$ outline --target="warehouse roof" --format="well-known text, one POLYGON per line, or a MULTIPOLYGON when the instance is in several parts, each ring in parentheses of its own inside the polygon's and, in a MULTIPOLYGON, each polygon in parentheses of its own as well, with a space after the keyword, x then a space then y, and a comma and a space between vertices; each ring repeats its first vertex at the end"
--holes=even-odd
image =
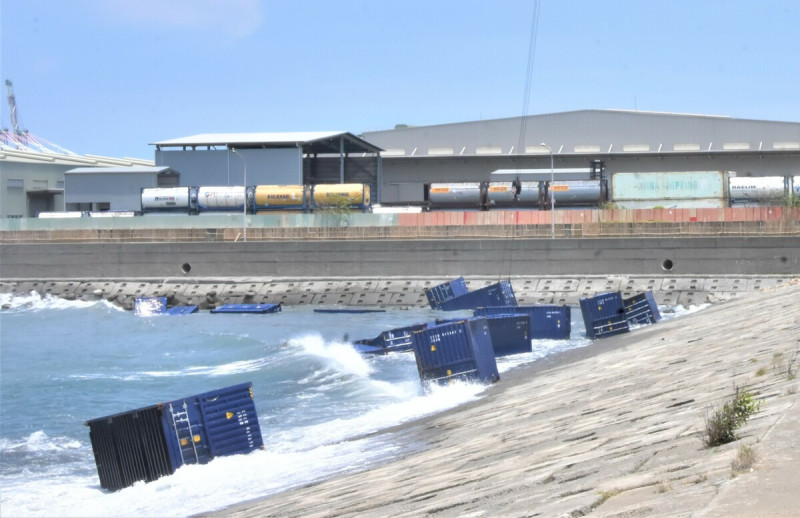
POLYGON ((92 165, 105 166, 145 166, 154 164, 153 160, 148 160, 132 158, 117 158, 94 155, 84 155, 43 152, 20 150, 2 149, 0 152, 0 161, 5 161, 17 163, 47 164, 66 165, 84 165, 88 166, 92 165))
POLYGON ((271 148, 302 147, 305 153, 316 154, 325 154, 338 153, 343 149, 345 153, 375 153, 381 151, 380 148, 348 132, 261 132, 257 133, 218 133, 202 134, 150 143, 160 149, 174 147, 185 149, 190 148, 214 148, 219 147, 244 149, 251 148, 271 148))
POLYGON ((163 166, 122 166, 118 167, 81 167, 68 170, 64 173, 69 174, 154 174, 172 174, 176 172, 169 167, 163 166))

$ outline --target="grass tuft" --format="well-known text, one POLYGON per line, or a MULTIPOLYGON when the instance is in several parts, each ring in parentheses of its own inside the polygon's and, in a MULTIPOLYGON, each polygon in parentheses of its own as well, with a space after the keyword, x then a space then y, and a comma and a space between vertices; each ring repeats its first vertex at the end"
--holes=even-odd
POLYGON ((735 386, 735 391, 733 397, 722 405, 709 411, 705 417, 705 430, 704 441, 707 447, 713 447, 735 441, 738 437, 736 432, 748 419, 759 411, 761 402, 755 399, 755 394, 735 386))

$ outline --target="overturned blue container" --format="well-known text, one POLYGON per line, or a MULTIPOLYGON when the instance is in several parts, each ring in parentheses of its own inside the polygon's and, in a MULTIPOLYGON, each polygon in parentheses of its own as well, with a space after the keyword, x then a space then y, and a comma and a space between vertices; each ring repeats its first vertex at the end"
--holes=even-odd
POLYGON ((469 291, 462 276, 452 280, 425 290, 425 294, 432 309, 440 309, 441 304, 454 298, 468 293, 469 291))
POLYGON ((374 338, 358 340, 353 342, 354 346, 360 353, 385 354, 391 352, 398 352, 411 351, 413 347, 413 332, 427 328, 429 324, 423 323, 393 329, 385 331, 374 338))
POLYGON ((658 307, 652 292, 648 291, 643 293, 635 295, 629 298, 623 299, 623 304, 626 318, 630 324, 637 324, 642 325, 655 323, 659 321, 661 317, 658 307))
POLYGON ((518 314, 507 315, 500 314, 483 317, 487 319, 494 352, 496 357, 532 352, 532 345, 530 335, 530 315, 518 314))
POLYGON ((210 313, 216 314, 217 313, 244 313, 261 314, 281 312, 281 304, 271 304, 267 303, 263 304, 249 304, 244 303, 240 304, 226 304, 210 310, 210 313))
POLYGON ((513 289, 509 281, 500 281, 500 282, 475 290, 440 303, 438 309, 447 311, 462 310, 475 310, 476 308, 493 306, 514 307, 518 305, 513 289))
POLYGON ((545 305, 536 305, 534 306, 525 306, 507 307, 499 306, 479 307, 474 310, 474 316, 483 316, 503 314, 527 314, 530 318, 530 328, 529 333, 531 339, 550 339, 561 340, 570 338, 571 330, 571 308, 567 306, 545 305))
POLYGON ((429 327, 413 333, 413 348, 420 377, 423 383, 430 381, 445 384, 455 379, 477 380, 483 382, 496 382, 499 376, 487 318, 473 318, 429 327))
POLYGON ((625 317, 625 311, 621 294, 619 291, 599 294, 593 297, 580 299, 580 306, 587 336, 594 339, 629 331, 629 326, 625 317), (625 330, 620 330, 621 326, 625 330))
POLYGON ((264 447, 253 398, 251 382, 88 421, 87 423, 101 486, 111 491, 122 489, 140 481, 152 481, 172 473, 184 464, 203 464, 215 457, 247 452, 264 447))

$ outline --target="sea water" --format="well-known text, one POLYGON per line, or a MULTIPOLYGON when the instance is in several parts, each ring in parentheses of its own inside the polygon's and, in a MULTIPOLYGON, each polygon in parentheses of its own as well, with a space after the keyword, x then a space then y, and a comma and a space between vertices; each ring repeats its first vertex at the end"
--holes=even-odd
MULTIPOLYGON (((288 307, 275 314, 212 314, 207 311, 185 316, 139 316, 104 301, 88 302, 43 298, 34 293, 27 296, 0 295, 0 383, 0 514, 7 516, 181 516, 218 509, 339 474, 362 470, 425 446, 404 442, 397 434, 367 434, 454 407, 480 397, 485 386, 463 382, 423 391, 412 352, 362 357, 348 341, 374 337, 384 330, 461 315, 424 309, 396 310, 364 314, 316 313, 309 307, 288 307), (248 454, 216 458, 207 465, 184 465, 173 475, 111 493, 101 489, 85 421, 248 381, 252 383, 265 449, 248 454)), ((572 311, 572 340, 533 340, 533 352, 497 359, 501 372, 560 350, 589 345, 577 307, 572 311)))

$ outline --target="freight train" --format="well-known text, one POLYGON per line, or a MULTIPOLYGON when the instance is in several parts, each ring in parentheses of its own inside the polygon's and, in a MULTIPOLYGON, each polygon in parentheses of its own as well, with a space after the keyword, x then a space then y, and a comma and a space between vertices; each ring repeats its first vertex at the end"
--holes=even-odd
POLYGON ((790 196, 800 200, 800 176, 736 177, 735 173, 724 171, 697 171, 691 172, 617 173, 611 175, 611 184, 604 178, 586 180, 548 181, 495 181, 425 184, 423 209, 431 210, 549 209, 552 205, 556 208, 591 207, 611 203, 620 208, 651 208, 655 207, 674 208, 775 205, 781 205, 790 196))
POLYGON ((322 209, 348 210, 370 212, 372 205, 369 184, 314 184, 308 185, 212 186, 143 188, 141 192, 141 210, 143 214, 172 212, 172 213, 195 214, 219 212, 246 212, 252 214, 265 214, 277 211, 287 211, 312 212, 322 209))

